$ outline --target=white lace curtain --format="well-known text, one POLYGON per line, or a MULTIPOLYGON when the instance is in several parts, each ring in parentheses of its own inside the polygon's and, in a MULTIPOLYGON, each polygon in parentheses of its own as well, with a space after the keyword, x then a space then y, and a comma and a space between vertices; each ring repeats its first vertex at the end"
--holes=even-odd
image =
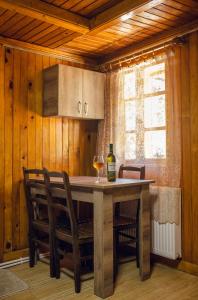
MULTIPOLYGON (((125 152, 126 152, 125 146, 126 142, 125 113, 124 84, 124 77, 126 73, 129 73, 139 66, 133 66, 130 68, 120 70, 116 72, 107 73, 105 112, 105 119, 99 123, 98 140, 97 148, 99 153, 107 155, 109 143, 113 143, 117 160, 117 169, 121 163, 136 165, 145 165, 146 169, 146 179, 155 179, 155 186, 157 186, 157 195, 156 188, 151 188, 151 192, 153 200, 153 218, 160 223, 171 222, 179 223, 179 214, 178 216, 181 194, 180 188, 181 174, 181 123, 180 94, 180 47, 168 48, 165 53, 155 58, 156 61, 165 60, 165 82, 166 104, 166 159, 147 159, 144 157, 136 159, 126 160, 125 152)), ((140 64, 149 64, 152 58, 140 64)), ((142 125, 145 120, 140 120, 142 125)), ((139 134, 143 134, 140 130, 139 134)))

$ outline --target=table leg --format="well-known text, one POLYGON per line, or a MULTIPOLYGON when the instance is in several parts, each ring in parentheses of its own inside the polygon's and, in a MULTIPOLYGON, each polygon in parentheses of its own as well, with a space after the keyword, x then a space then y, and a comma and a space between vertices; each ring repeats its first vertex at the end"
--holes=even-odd
POLYGON ((112 195, 107 195, 100 191, 94 191, 94 294, 102 298, 105 298, 113 294, 113 210, 112 195))
POLYGON ((140 206, 139 227, 139 238, 140 250, 139 248, 140 253, 139 257, 140 261, 140 270, 139 268, 140 276, 141 280, 144 280, 150 277, 150 235, 151 237, 150 228, 150 208, 149 189, 149 185, 143 185, 141 190, 140 201, 140 206))

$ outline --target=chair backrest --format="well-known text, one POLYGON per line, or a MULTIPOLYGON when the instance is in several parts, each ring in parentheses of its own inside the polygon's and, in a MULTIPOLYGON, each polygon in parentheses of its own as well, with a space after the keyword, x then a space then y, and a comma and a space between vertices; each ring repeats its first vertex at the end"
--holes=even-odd
POLYGON ((71 190, 68 173, 64 172, 51 172, 46 169, 45 170, 45 175, 47 187, 48 192, 49 204, 52 209, 54 224, 52 225, 56 228, 59 224, 58 225, 58 220, 55 215, 54 211, 57 210, 61 211, 65 217, 65 221, 69 221, 69 225, 67 222, 67 233, 69 229, 72 237, 76 238, 78 235, 78 229, 73 202, 71 194, 71 190))
POLYGON ((46 185, 44 179, 44 170, 38 169, 29 169, 23 168, 24 180, 24 187, 28 212, 29 225, 31 225, 33 221, 44 218, 48 218, 48 204, 46 192, 47 190, 46 185))
POLYGON ((143 180, 144 178, 145 180, 145 166, 142 166, 140 167, 128 165, 124 166, 124 164, 122 164, 119 169, 119 172, 118 177, 120 178, 124 178, 123 174, 124 172, 125 171, 135 173, 133 172, 138 173, 139 173, 139 179, 143 180))
MULTIPOLYGON (((126 165, 126 167, 124 164, 120 165, 118 177, 120 178, 124 178, 124 171, 130 172, 132 173, 130 177, 131 179, 133 175, 135 173, 137 173, 139 175, 139 179, 144 180, 145 178, 145 166, 138 167, 136 166, 126 165)), ((141 202, 137 201, 136 214, 136 220, 138 220, 139 216, 140 203, 141 202)), ((116 203, 115 212, 116 216, 119 216, 120 214, 120 204, 116 203)), ((131 209, 129 208, 128 208, 129 210, 131 209)))

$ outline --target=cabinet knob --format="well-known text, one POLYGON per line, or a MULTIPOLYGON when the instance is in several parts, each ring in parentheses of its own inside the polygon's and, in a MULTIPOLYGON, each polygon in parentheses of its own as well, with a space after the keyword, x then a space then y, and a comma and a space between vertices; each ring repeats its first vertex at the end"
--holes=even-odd
POLYGON ((82 109, 82 105, 81 101, 78 101, 78 113, 80 114, 82 109))
POLYGON ((84 104, 84 112, 86 116, 88 113, 88 103, 86 101, 84 104))

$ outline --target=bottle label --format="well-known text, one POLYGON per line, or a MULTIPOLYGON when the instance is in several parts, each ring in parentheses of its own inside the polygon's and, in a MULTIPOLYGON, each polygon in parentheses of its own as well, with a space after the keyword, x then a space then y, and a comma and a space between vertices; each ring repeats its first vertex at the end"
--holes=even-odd
POLYGON ((108 171, 111 172, 115 172, 116 170, 116 166, 115 162, 108 162, 107 166, 108 164, 108 171))

